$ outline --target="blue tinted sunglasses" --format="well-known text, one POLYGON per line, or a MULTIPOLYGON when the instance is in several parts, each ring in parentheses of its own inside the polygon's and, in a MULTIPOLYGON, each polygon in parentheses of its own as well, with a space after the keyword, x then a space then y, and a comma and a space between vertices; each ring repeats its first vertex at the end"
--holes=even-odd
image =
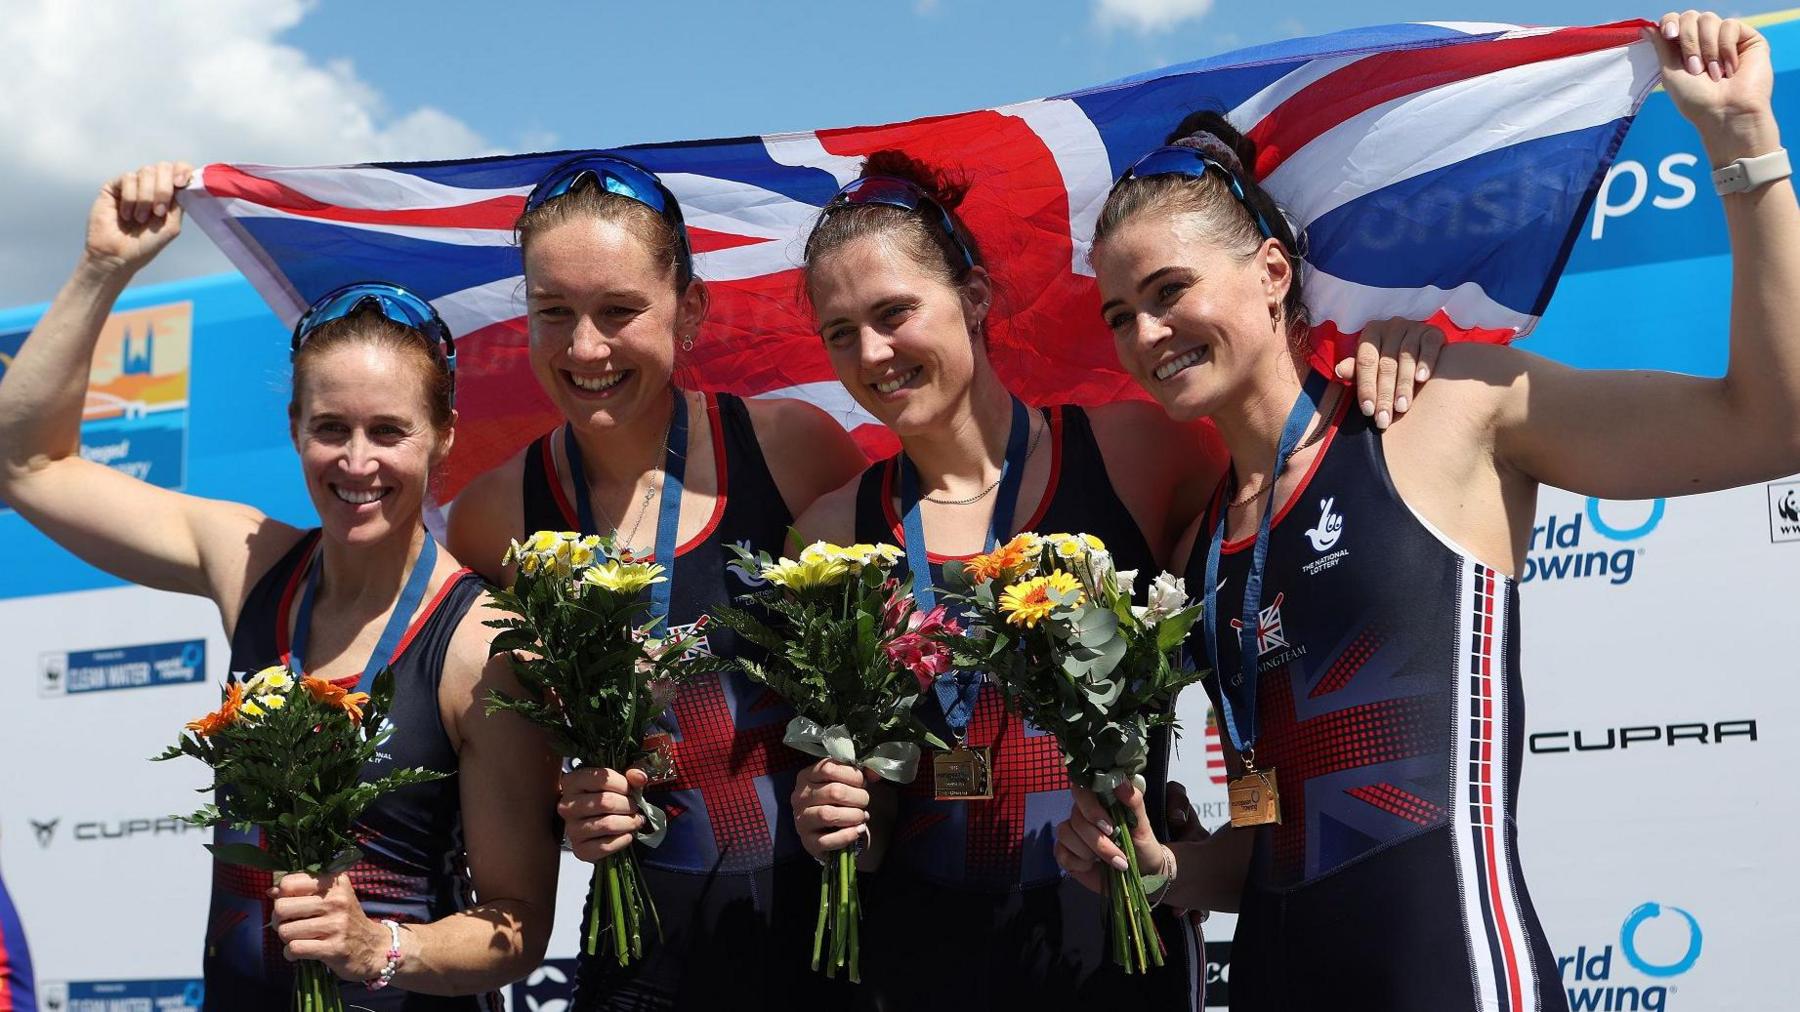
POLYGON ((1220 162, 1193 148, 1182 146, 1165 146, 1154 149, 1139 159, 1123 173, 1114 187, 1128 179, 1168 175, 1179 175, 1196 178, 1203 177, 1208 170, 1216 171, 1227 183, 1233 196, 1251 213, 1260 232, 1266 238, 1274 238, 1273 232, 1263 214, 1251 205, 1237 176, 1220 162))
POLYGON ((557 166, 536 185, 526 199, 525 211, 529 213, 551 200, 566 194, 589 179, 604 192, 617 194, 645 205, 662 217, 673 229, 678 241, 677 268, 680 283, 684 286, 694 276, 692 258, 687 232, 678 201, 653 173, 629 161, 612 156, 590 155, 576 157, 557 166))
POLYGON ((456 367, 455 344, 449 329, 429 302, 404 287, 386 282, 359 282, 339 288, 315 300, 296 324, 291 341, 290 360, 296 356, 309 335, 324 324, 349 317, 369 306, 392 322, 414 329, 436 342, 452 384, 452 400, 456 367))
POLYGON ((846 206, 881 205, 923 214, 937 226, 961 256, 964 274, 977 264, 973 252, 958 233, 947 211, 932 197, 910 181, 896 177, 873 176, 856 179, 840 189, 826 205, 824 211, 827 215, 836 208, 846 206))

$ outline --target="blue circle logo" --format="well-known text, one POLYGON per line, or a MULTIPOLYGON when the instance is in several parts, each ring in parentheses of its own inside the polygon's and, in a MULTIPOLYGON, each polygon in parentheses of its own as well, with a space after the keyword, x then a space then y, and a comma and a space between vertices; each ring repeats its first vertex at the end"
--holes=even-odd
POLYGON ((1610 525, 1602 518, 1600 510, 1601 499, 1591 497, 1586 500, 1586 514, 1593 529, 1604 536, 1617 541, 1627 541, 1642 538, 1654 530, 1662 520, 1666 507, 1666 499, 1653 499, 1650 514, 1644 522, 1636 527, 1620 528, 1610 525))
POLYGON ((1703 936, 1697 920, 1688 912, 1680 908, 1668 907, 1668 911, 1681 916, 1686 921, 1690 940, 1684 955, 1672 963, 1662 964, 1648 962, 1636 950, 1636 933, 1644 922, 1660 917, 1665 908, 1654 902, 1639 905, 1628 917, 1621 928, 1621 949, 1628 962, 1639 971, 1648 976, 1662 978, 1677 976, 1690 970, 1701 955, 1703 936))
POLYGON ((204 663, 204 648, 201 642, 196 641, 185 644, 181 652, 181 662, 183 666, 193 670, 203 669, 204 663))

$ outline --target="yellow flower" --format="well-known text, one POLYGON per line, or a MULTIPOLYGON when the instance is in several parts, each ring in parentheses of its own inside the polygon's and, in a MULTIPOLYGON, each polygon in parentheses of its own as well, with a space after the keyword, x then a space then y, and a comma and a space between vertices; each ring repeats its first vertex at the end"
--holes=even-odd
POLYGON ((569 564, 575 568, 582 568, 592 565, 595 558, 595 554, 592 548, 580 542, 576 542, 568 547, 567 556, 569 564))
POLYGON ((1105 550, 1105 545, 1099 538, 1090 534, 1083 533, 1078 536, 1086 545, 1090 550, 1097 551, 1105 550))
POLYGON ((1053 610, 1060 606, 1081 604, 1085 599, 1079 581, 1069 573, 1055 572, 1048 575, 1026 580, 1007 588, 1002 594, 999 606, 1009 624, 1033 627, 1053 610))
POLYGON ((820 540, 805 547, 800 554, 799 561, 804 564, 815 564, 820 562, 842 560, 846 549, 820 540))
POLYGON ((552 531, 542 530, 533 534, 527 541, 524 547, 526 551, 539 554, 553 553, 561 539, 560 533, 552 531))
POLYGON ((610 591, 628 594, 635 594, 655 583, 665 582, 664 567, 658 564, 631 563, 610 560, 583 571, 582 582, 610 591))
POLYGON ((853 571, 852 566, 841 559, 829 557, 822 551, 813 553, 810 559, 806 558, 808 552, 803 552, 801 561, 784 558, 763 568, 760 575, 765 579, 788 590, 800 591, 838 584, 853 571))
POLYGON ((283 708, 287 701, 285 696, 271 693, 256 697, 256 703, 264 709, 273 711, 283 708))
POLYGON ((245 716, 254 718, 263 716, 265 711, 254 701, 246 700, 241 704, 239 712, 245 716))
POLYGON ((256 694, 285 692, 293 686, 293 680, 286 668, 279 666, 270 666, 259 671, 244 682, 246 693, 256 694))

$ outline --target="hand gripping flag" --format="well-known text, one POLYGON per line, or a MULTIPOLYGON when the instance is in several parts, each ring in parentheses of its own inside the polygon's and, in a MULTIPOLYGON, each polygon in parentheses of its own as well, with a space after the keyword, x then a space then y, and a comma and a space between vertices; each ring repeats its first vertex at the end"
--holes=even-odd
MULTIPOLYGON (((1528 332, 1542 312, 1604 174, 1636 111, 1658 79, 1658 62, 1635 21, 1583 29, 1459 23, 1394 25, 1292 40, 1192 62, 1056 97, 891 125, 617 148, 659 174, 684 205, 699 276, 711 284, 711 313, 692 351, 677 356, 680 383, 748 396, 800 397, 825 409, 876 451, 889 439, 835 381, 801 295, 798 255, 817 212, 872 151, 893 147, 960 175, 972 184, 959 212, 982 245, 997 283, 990 355, 1007 385, 1031 403, 1094 403, 1141 395, 1119 368, 1100 315, 1087 241, 1113 178, 1194 109, 1220 109, 1260 145, 1256 175, 1310 236, 1306 270, 1319 362, 1329 361, 1370 320, 1396 316, 1439 323, 1459 339, 1506 341, 1528 332)), ((345 282, 378 279, 403 283, 431 299, 459 339, 459 437, 440 486, 446 498, 558 422, 528 367, 521 261, 511 229, 535 180, 573 151, 452 161, 297 168, 210 164, 183 196, 184 206, 287 323, 314 298, 345 282)))

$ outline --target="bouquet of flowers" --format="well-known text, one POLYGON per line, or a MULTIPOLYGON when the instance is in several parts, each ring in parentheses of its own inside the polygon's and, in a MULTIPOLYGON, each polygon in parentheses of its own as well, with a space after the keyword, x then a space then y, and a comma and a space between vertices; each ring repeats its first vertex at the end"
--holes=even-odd
POLYGON ((1174 724, 1172 701, 1179 690, 1201 678, 1182 658, 1181 647, 1202 606, 1188 599, 1181 580, 1164 573, 1151 582, 1146 606, 1132 604, 1134 571, 1117 572, 1102 542, 1089 534, 1023 535, 946 573, 952 599, 967 607, 971 626, 966 635, 943 638, 957 668, 992 672, 1010 709, 1057 738, 1073 782, 1098 793, 1108 808, 1116 842, 1130 862, 1127 871, 1108 869, 1113 960, 1128 972, 1143 972, 1164 962, 1163 944, 1151 921, 1146 894, 1164 886, 1162 875, 1143 876, 1128 834, 1133 821, 1113 795, 1128 778, 1143 790, 1150 728, 1174 724))
MULTIPOLYGON (((890 572, 902 556, 895 546, 859 544, 845 548, 821 542, 806 547, 795 560, 734 548, 745 571, 759 573, 772 587, 740 599, 751 608, 715 608, 715 618, 767 652, 764 660, 736 659, 736 667, 786 700, 797 713, 787 727, 783 742, 806 753, 861 767, 895 784, 912 782, 925 744, 943 750, 947 745, 918 721, 913 707, 938 676, 949 670, 949 652, 940 639, 959 631, 939 607, 922 614, 890 572)), ((860 981, 856 847, 839 850, 823 866, 811 966, 831 976, 845 969, 852 981, 860 981)))
MULTIPOLYGON (((198 827, 225 826, 246 832, 261 830, 267 850, 250 843, 207 845, 220 861, 275 872, 302 872, 320 877, 346 871, 363 857, 355 842, 353 823, 381 794, 443 776, 423 769, 399 769, 365 782, 360 774, 392 733, 382 722, 392 703, 393 677, 383 670, 366 694, 325 679, 291 674, 285 667, 268 667, 246 678, 228 680, 220 709, 188 723, 177 743, 155 758, 159 761, 187 755, 199 759, 212 768, 218 800, 181 819, 198 827)), ((325 965, 308 959, 295 966, 294 1012, 338 1012, 344 1008, 336 981, 325 965)))
MULTIPOLYGON (((658 757, 645 743, 646 732, 673 700, 679 681, 718 669, 716 660, 692 649, 698 636, 659 637, 642 592, 665 579, 663 566, 633 561, 628 554, 615 554, 609 538, 540 530, 524 543, 512 542, 503 563, 518 566, 513 587, 493 593, 496 606, 514 616, 487 623, 501 630, 491 643, 491 654, 507 654, 520 681, 533 698, 519 698, 496 692, 489 697, 488 712, 511 710, 546 731, 551 748, 577 765, 623 770, 658 757)), ((645 918, 661 930, 633 847, 596 863, 584 936, 584 954, 598 954, 603 933, 611 932, 611 948, 620 966, 642 956, 645 918)), ((649 848, 659 845, 667 828, 664 812, 640 797, 638 803, 647 823, 637 840, 649 848)))

